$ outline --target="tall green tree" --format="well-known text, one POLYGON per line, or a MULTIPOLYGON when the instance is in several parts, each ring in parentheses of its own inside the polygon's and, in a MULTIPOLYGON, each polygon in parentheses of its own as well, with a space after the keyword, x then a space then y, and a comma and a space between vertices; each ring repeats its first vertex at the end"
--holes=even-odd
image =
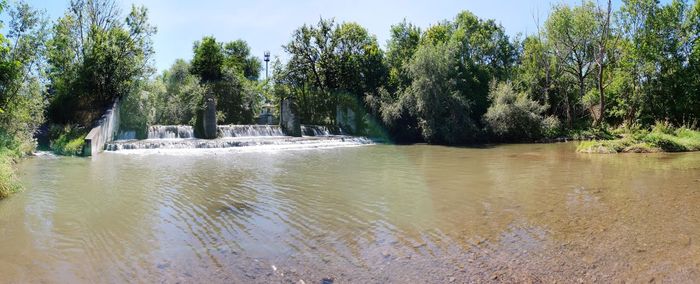
POLYGON ((592 1, 584 1, 581 5, 573 7, 563 4, 554 6, 553 11, 545 23, 547 38, 554 54, 557 58, 557 63, 561 64, 563 72, 569 76, 577 83, 578 90, 578 96, 565 95, 567 125, 571 128, 574 117, 571 112, 576 110, 576 104, 582 100, 588 91, 588 76, 594 72, 595 56, 595 44, 597 28, 596 7, 592 1))
POLYGON ((386 71, 383 60, 383 52, 379 47, 375 37, 369 34, 367 30, 355 23, 343 23, 337 26, 334 21, 321 19, 316 25, 304 25, 295 31, 290 42, 283 47, 291 56, 284 72, 286 78, 281 81, 290 83, 292 95, 296 97, 300 106, 301 120, 305 123, 328 124, 334 123, 336 111, 340 105, 355 104, 354 112, 368 110, 364 100, 368 95, 377 94, 379 87, 383 86, 386 79, 386 71))
POLYGON ((470 117, 473 111, 471 101, 460 92, 457 74, 456 62, 452 59, 460 52, 454 44, 443 43, 422 45, 416 53, 408 68, 412 79, 412 85, 403 96, 412 96, 415 103, 415 111, 417 115, 423 139, 428 142, 442 144, 454 144, 472 141, 477 135, 478 127, 470 117))
MULTIPOLYGON (((34 147, 32 140, 34 132, 44 120, 44 110, 45 102, 44 91, 45 81, 42 71, 45 58, 45 42, 48 34, 47 27, 48 22, 45 12, 34 9, 21 0, 9 7, 9 22, 7 38, 0 34, 0 136, 8 135, 20 145, 22 152, 30 151, 34 147)), ((3 0, 0 4, 0 14, 7 6, 3 0)))
POLYGON ((195 42, 193 50, 194 52, 194 57, 191 63, 191 72, 199 77, 203 83, 212 83, 221 80, 223 72, 224 58, 222 44, 216 41, 214 37, 209 36, 203 38, 201 41, 195 42))
POLYGON ((51 103, 49 111, 50 118, 57 123, 76 123, 86 127, 102 115, 103 110, 115 100, 138 92, 139 83, 149 77, 153 71, 151 59, 153 54, 152 37, 157 30, 148 23, 147 11, 145 7, 132 6, 130 12, 123 18, 116 2, 112 0, 73 0, 63 17, 59 18, 53 28, 53 36, 48 45, 48 54, 51 103))
POLYGON ((421 32, 420 28, 404 20, 400 23, 391 26, 390 38, 387 43, 386 62, 389 74, 388 83, 390 91, 395 92, 399 90, 404 89, 410 84, 410 79, 407 71, 405 67, 413 56, 419 45, 421 36, 421 32))
POLYGON ((217 108, 217 122, 224 123, 246 124, 252 123, 259 101, 263 99, 259 94, 256 81, 259 75, 260 63, 258 59, 250 55, 249 47, 245 41, 238 40, 224 44, 216 41, 215 37, 205 37, 200 41, 194 44, 194 56, 190 65, 190 72, 199 78, 205 92, 204 98, 212 98, 216 100, 217 108))
POLYGON ((243 40, 239 39, 225 44, 223 48, 223 52, 225 56, 224 64, 228 67, 236 70, 236 72, 244 74, 242 75, 250 80, 258 80, 260 75, 260 71, 262 68, 262 64, 259 58, 251 54, 249 45, 243 40))

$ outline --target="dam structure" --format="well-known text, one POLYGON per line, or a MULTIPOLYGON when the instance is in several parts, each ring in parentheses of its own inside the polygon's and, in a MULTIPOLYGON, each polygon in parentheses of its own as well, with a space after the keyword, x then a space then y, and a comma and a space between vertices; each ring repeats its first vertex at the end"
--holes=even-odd
POLYGON ((217 139, 203 139, 195 138, 193 126, 184 125, 153 125, 148 128, 147 139, 140 140, 132 139, 133 135, 121 135, 115 140, 105 144, 105 151, 112 151, 186 149, 213 149, 256 146, 275 149, 296 148, 317 148, 351 146, 372 144, 374 143, 370 138, 345 135, 340 128, 333 129, 325 126, 311 125, 301 125, 301 137, 287 136, 280 125, 217 125, 217 139))

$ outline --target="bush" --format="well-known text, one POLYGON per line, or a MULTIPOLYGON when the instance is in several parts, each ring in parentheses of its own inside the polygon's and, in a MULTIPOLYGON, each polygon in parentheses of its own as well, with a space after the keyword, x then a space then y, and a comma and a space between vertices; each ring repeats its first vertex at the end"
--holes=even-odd
POLYGON ((651 131, 641 129, 631 133, 626 133, 623 138, 612 140, 588 141, 580 143, 577 149, 578 152, 595 153, 607 153, 630 152, 642 153, 657 152, 663 151, 668 152, 700 151, 700 131, 696 131, 685 128, 675 129, 667 124, 656 124, 651 131))
POLYGON ((542 127, 542 135, 547 138, 555 138, 561 135, 561 123, 560 121, 557 117, 553 116, 548 116, 543 120, 542 127))
POLYGON ((429 143, 442 144, 463 144, 475 141, 480 131, 472 119, 474 98, 467 96, 458 88, 455 69, 453 61, 458 51, 455 46, 444 44, 440 44, 433 46, 423 46, 418 49, 407 67, 409 72, 414 79, 411 85, 406 91, 406 95, 414 97, 409 101, 415 102, 416 115, 423 139, 429 143))
POLYGON ((653 127, 652 128, 652 132, 665 134, 672 135, 675 133, 675 129, 669 122, 665 122, 657 121, 653 127))
POLYGON ((70 124, 65 126, 56 126, 52 127, 52 137, 58 137, 50 141, 50 148, 54 153, 59 155, 76 156, 82 155, 83 149, 85 142, 86 131, 84 129, 77 127, 72 127, 70 124))
POLYGON ((688 150, 682 144, 677 141, 677 137, 668 134, 662 133, 656 131, 652 131, 641 140, 661 149, 668 152, 679 152, 688 150))
POLYGON ((4 198, 15 192, 19 191, 21 188, 21 184, 17 180, 14 174, 13 168, 14 160, 17 158, 14 152, 8 149, 4 148, 0 148, 0 199, 4 198))
POLYGON ((484 117, 485 123, 490 131, 498 138, 502 140, 532 140, 543 137, 546 131, 549 135, 555 135, 559 125, 558 120, 553 117, 544 118, 542 114, 546 109, 546 107, 531 99, 524 93, 516 93, 510 83, 500 83, 491 87, 490 97, 492 104, 488 109, 484 117))
POLYGON ((21 187, 14 174, 13 164, 17 158, 21 157, 22 153, 21 148, 23 144, 20 140, 8 134, 4 129, 0 128, 0 200, 15 192, 19 191, 21 187))

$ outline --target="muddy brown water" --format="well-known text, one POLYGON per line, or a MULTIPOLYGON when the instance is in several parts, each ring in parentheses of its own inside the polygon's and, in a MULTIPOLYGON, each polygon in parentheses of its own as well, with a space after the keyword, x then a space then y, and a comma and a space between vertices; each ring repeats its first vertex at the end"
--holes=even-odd
POLYGON ((27 190, 0 202, 0 282, 119 283, 125 282, 244 283, 375 283, 557 282, 695 282, 700 281, 700 153, 592 155, 574 153, 574 143, 530 145, 508 145, 480 148, 455 148, 423 145, 407 146, 378 145, 346 148, 272 151, 137 154, 107 153, 94 159, 37 157, 23 161, 18 169, 27 190))

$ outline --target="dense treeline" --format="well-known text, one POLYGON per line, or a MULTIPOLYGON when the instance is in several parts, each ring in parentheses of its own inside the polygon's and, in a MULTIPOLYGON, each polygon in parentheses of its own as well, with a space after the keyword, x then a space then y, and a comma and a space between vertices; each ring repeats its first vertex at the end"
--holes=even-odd
MULTIPOLYGON (((210 35, 194 43, 191 61, 177 60, 172 67, 154 78, 152 37, 157 29, 148 23, 147 8, 134 6, 124 14, 114 0, 71 0, 63 16, 52 22, 43 13, 20 1, 9 6, 6 0, 0 0, 0 13, 7 22, 0 22, 5 34, 0 34, 0 198, 16 188, 9 168, 13 160, 36 147, 35 137, 49 137, 51 149, 64 154, 80 153, 86 132, 115 101, 121 100, 122 129, 135 131, 143 138, 148 124, 199 124, 207 102, 217 105, 217 123, 253 123, 261 105, 266 102, 279 106, 281 99, 294 98, 302 123, 339 125, 356 134, 381 135, 397 142, 426 142, 444 144, 458 144, 489 141, 530 141, 589 129, 636 128, 674 129, 668 125, 696 128, 700 113, 700 1, 675 0, 663 5, 656 0, 623 0, 620 8, 614 11, 609 3, 586 1, 574 6, 558 3, 533 35, 510 38, 496 21, 481 19, 466 10, 423 30, 405 20, 391 27, 391 36, 383 50, 375 36, 357 23, 338 23, 327 19, 297 28, 283 47, 289 56, 287 62, 273 61, 271 79, 260 80, 261 62, 242 39, 223 44, 210 35)), ((677 132, 686 134, 668 144, 670 131, 651 131, 652 135, 618 144, 682 145, 668 149, 695 149, 696 144, 682 127, 677 132)))
POLYGON ((179 59, 168 69, 145 85, 140 94, 127 98, 121 109, 123 117, 129 117, 126 121, 122 120, 124 129, 136 130, 141 138, 145 135, 146 125, 161 124, 178 124, 200 126, 205 99, 215 99, 217 107, 216 119, 219 124, 248 124, 253 122, 260 105, 264 100, 262 93, 263 82, 258 81, 262 65, 259 59, 251 55, 249 45, 244 40, 237 40, 226 43, 217 42, 214 37, 208 36, 194 43, 192 61, 179 59))
MULTIPOLYGON (((15 180, 12 168, 15 159, 34 149, 33 134, 44 119, 45 93, 41 73, 44 66, 45 43, 48 37, 48 21, 45 15, 22 2, 9 7, 6 1, 0 1, 0 14, 8 12, 9 20, 7 27, 7 36, 0 34, 0 199, 19 189, 19 183, 15 180)), ((5 28, 4 23, 0 20, 0 29, 5 28)))
POLYGON ((292 58, 284 65, 280 64, 275 68, 273 94, 279 97, 295 97, 301 110, 302 120, 307 123, 337 123, 336 110, 348 107, 346 101, 357 102, 353 109, 367 123, 376 118, 393 139, 400 142, 426 141, 434 143, 458 144, 490 140, 531 140, 591 127, 649 125, 659 120, 678 125, 694 126, 700 115, 700 45, 697 38, 700 33, 700 4, 677 0, 663 6, 654 0, 626 0, 618 11, 612 11, 610 4, 599 6, 588 0, 577 6, 556 5, 538 32, 523 39, 510 39, 501 26, 490 20, 483 20, 468 12, 461 12, 454 19, 436 24, 423 30, 405 21, 392 27, 386 51, 380 49, 374 37, 357 24, 321 20, 315 25, 305 25, 295 31, 290 42, 284 48, 292 58))
POLYGON ((694 127, 700 112, 700 48, 698 44, 700 3, 676 0, 664 5, 654 0, 627 0, 614 12, 608 3, 585 1, 575 7, 557 3, 535 34, 510 39, 503 28, 492 20, 481 19, 466 10, 422 30, 406 20, 391 27, 391 36, 384 48, 368 30, 355 23, 338 23, 327 19, 297 28, 283 48, 289 54, 287 62, 273 61, 271 80, 260 80, 261 63, 243 40, 224 43, 208 36, 195 43, 190 61, 180 60, 156 77, 150 61, 154 52, 151 38, 157 29, 149 24, 145 7, 135 7, 123 14, 114 0, 73 0, 63 16, 52 23, 43 14, 20 2, 10 8, 3 0, 1 7, 10 17, 7 35, 0 36, 2 60, 0 67, 0 129, 4 135, 32 147, 31 136, 48 118, 57 147, 70 143, 76 151, 85 132, 115 100, 122 99, 123 129, 138 130, 143 137, 147 124, 198 124, 206 101, 216 101, 218 123, 252 123, 261 105, 267 100, 278 106, 281 98, 294 98, 303 124, 356 124, 356 134, 382 134, 398 142, 424 141, 443 144, 457 144, 488 141, 534 140, 549 136, 564 135, 574 130, 626 126, 645 127, 660 121, 694 127))

